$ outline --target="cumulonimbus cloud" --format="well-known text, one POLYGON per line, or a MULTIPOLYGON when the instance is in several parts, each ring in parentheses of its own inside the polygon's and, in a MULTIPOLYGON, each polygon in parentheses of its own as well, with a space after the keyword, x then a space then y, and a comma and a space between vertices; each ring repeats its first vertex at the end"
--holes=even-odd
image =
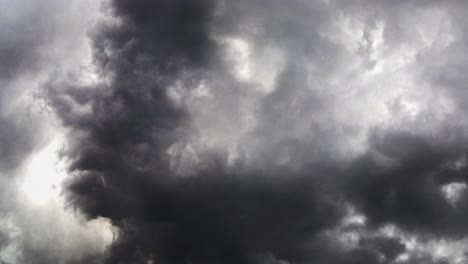
MULTIPOLYGON (((63 194, 69 207, 91 219, 107 218, 117 230, 115 239, 102 256, 93 256, 93 261, 108 263, 377 263, 464 263, 463 246, 466 241, 466 140, 464 76, 466 53, 466 4, 462 1, 342 1, 326 0, 258 1, 185 0, 179 1, 111 0, 103 3, 101 10, 106 15, 89 30, 92 80, 84 80, 76 70, 68 74, 51 74, 37 95, 53 113, 65 131, 65 145, 60 154, 68 165, 63 194)), ((14 65, 23 65, 15 53, 6 52, 14 65)), ((18 43, 34 46, 27 38, 18 43)), ((21 147, 12 145, 11 151, 21 151, 21 147)), ((31 136, 31 129, 18 129, 31 136)), ((7 74, 15 75, 12 67, 7 74)))

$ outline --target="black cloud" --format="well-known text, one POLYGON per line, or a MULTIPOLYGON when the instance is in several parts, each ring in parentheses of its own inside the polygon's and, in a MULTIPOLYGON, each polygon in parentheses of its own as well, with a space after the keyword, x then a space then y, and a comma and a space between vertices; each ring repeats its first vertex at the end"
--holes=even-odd
MULTIPOLYGON (((231 4, 212 0, 152 1, 113 0, 106 7, 116 19, 98 25, 91 35, 94 65, 102 82, 91 85, 78 85, 58 77, 52 78, 45 86, 44 97, 68 130, 68 147, 62 154, 70 163, 66 195, 69 206, 81 211, 89 218, 106 217, 119 229, 119 234, 105 256, 106 263, 145 263, 153 259, 156 263, 331 263, 341 264, 362 263, 392 263, 408 249, 399 239, 388 237, 375 237, 364 239, 353 249, 344 249, 325 238, 327 232, 339 227, 345 216, 345 202, 354 205, 368 220, 367 231, 376 230, 386 224, 393 224, 410 233, 450 237, 467 232, 466 195, 461 197, 456 206, 450 204, 440 188, 452 182, 465 182, 465 167, 454 169, 452 165, 466 155, 465 140, 462 136, 442 135, 434 137, 414 133, 387 131, 371 133, 368 140, 369 148, 363 155, 345 162, 335 157, 342 138, 357 134, 351 126, 337 124, 333 115, 340 110, 332 95, 302 88, 309 82, 315 87, 339 70, 347 56, 346 50, 335 43, 320 30, 328 17, 320 12, 328 10, 326 3, 318 3, 312 8, 300 1, 293 1, 286 7, 281 2, 239 1, 231 4), (258 153, 261 166, 253 166, 241 157, 229 166, 225 153, 205 153, 196 174, 184 178, 170 167, 170 147, 189 137, 193 117, 189 109, 174 102, 168 94, 171 87, 178 86, 187 91, 213 78, 232 89, 247 86, 230 78, 222 58, 222 46, 216 38, 226 32, 245 35, 252 38, 258 46, 272 40, 285 50, 286 66, 277 77, 274 91, 265 97, 256 111, 260 118, 252 137, 260 139, 258 153), (252 19, 263 31, 256 35, 238 25, 243 20, 252 19), (317 69, 310 82, 308 68, 310 60, 317 69), (286 155, 290 160, 286 165, 276 161, 286 155), (292 133, 303 128, 307 131, 298 136, 292 133)), ((383 37, 390 38, 395 35, 387 27, 383 37)), ((353 8, 333 2, 334 8, 353 8)), ((378 9, 386 10, 386 4, 380 3, 378 9)), ((326 83, 325 88, 333 88, 334 83, 326 83)), ((406 262, 410 263, 419 261, 416 257, 406 262)))
POLYGON ((71 145, 65 154, 71 161, 70 172, 75 175, 68 183, 69 202, 82 210, 91 218, 101 216, 110 218, 120 229, 121 233, 109 252, 108 263, 140 263, 152 258, 161 263, 224 263, 253 262, 258 254, 269 253, 286 258, 295 258, 296 251, 306 251, 306 244, 320 231, 338 224, 342 214, 339 202, 332 200, 315 182, 318 177, 305 177, 312 173, 291 176, 237 169, 226 169, 222 158, 215 157, 213 163, 192 178, 179 178, 169 169, 166 151, 182 134, 189 121, 187 113, 173 105, 167 95, 167 88, 186 70, 201 74, 192 74, 196 78, 217 65, 216 57, 219 47, 213 39, 211 28, 216 26, 215 1, 113 1, 110 8, 121 21, 119 25, 102 25, 93 35, 94 57, 103 77, 110 79, 109 83, 90 87, 78 87, 58 82, 50 82, 45 96, 61 118, 65 126, 71 128, 71 145), (89 106, 91 111, 85 114, 75 111, 75 105, 89 106))
POLYGON ((460 235, 460 232, 466 232, 466 199, 464 194, 457 205, 453 206, 444 195, 441 189, 443 185, 455 182, 465 182, 465 167, 454 168, 452 164, 466 156, 466 148, 463 139, 458 139, 448 143, 437 137, 427 138, 406 133, 389 133, 382 135, 374 134, 371 138, 371 151, 358 160, 350 170, 349 186, 350 195, 374 224, 396 223, 412 231, 416 230, 438 234, 443 233, 455 235, 460 235))

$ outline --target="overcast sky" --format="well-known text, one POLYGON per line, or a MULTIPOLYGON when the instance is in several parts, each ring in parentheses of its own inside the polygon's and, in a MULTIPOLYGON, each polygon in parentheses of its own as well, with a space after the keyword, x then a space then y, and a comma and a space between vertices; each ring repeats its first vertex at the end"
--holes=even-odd
POLYGON ((0 0, 0 264, 93 264, 397 264, 463 264, 468 262, 468 44, 468 2, 464 0, 443 1, 427 0, 119 0, 0 0))

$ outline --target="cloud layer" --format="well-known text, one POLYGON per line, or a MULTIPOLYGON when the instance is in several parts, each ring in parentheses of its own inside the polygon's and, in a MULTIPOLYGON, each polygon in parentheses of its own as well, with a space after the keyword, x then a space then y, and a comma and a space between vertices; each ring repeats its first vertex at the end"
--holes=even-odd
MULTIPOLYGON (((366 1, 304 0, 278 1, 241 0, 235 1, 207 0, 110 0, 90 8, 94 13, 86 19, 78 17, 52 19, 46 14, 76 14, 90 2, 69 9, 54 1, 44 1, 39 16, 18 4, 20 12, 0 30, 0 57, 11 65, 0 67, 0 83, 7 88, 0 93, 2 115, 0 164, 2 179, 0 187, 15 193, 11 184, 20 174, 23 162, 50 133, 63 137, 63 145, 58 153, 65 168, 57 210, 43 215, 75 218, 83 224, 71 236, 76 245, 61 251, 52 246, 31 248, 37 232, 16 248, 21 260, 0 259, 7 263, 46 263, 61 261, 65 263, 236 263, 271 264, 334 263, 338 264, 417 263, 465 263, 468 225, 466 121, 465 90, 467 4, 463 1, 366 1), (22 79, 38 86, 29 122, 6 98, 21 98, 14 80, 22 79), (104 251, 106 234, 98 236, 103 242, 87 248, 82 242, 94 239, 88 234, 107 221, 111 224, 114 238, 104 251), (40 104, 48 114, 40 115, 34 107, 40 104), (58 26, 50 30, 37 21, 58 26), (13 31, 22 33, 13 38, 13 31), (72 45, 79 38, 82 44, 72 45)), ((6 204, 0 210, 15 215, 30 211, 6 204)), ((0 232, 0 249, 15 240, 0 232)), ((23 231, 33 225, 16 222, 23 231)), ((53 239, 60 242, 66 235, 57 234, 53 239)))

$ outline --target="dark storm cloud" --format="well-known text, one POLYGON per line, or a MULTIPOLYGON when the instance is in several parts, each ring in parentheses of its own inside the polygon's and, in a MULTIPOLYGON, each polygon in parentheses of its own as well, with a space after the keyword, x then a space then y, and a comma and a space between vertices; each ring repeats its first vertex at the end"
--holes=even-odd
POLYGON ((373 251, 381 253, 389 262, 394 261, 400 254, 404 252, 406 248, 404 244, 400 240, 396 238, 380 237, 373 237, 364 239, 359 242, 363 248, 366 248, 373 251))
POLYGON ((318 233, 337 224, 341 218, 340 204, 330 198, 323 188, 315 188, 317 178, 305 172, 295 176, 251 171, 242 169, 225 168, 223 157, 214 157, 213 163, 192 178, 179 178, 168 168, 167 148, 182 136, 189 120, 184 110, 176 107, 167 95, 167 89, 186 71, 192 72, 191 79, 182 81, 194 83, 203 76, 203 72, 215 69, 218 45, 213 39, 211 28, 218 23, 216 14, 217 2, 188 0, 184 1, 112 1, 110 9, 121 21, 117 24, 102 25, 93 35, 93 51, 101 76, 109 80, 104 84, 79 88, 59 81, 51 81, 44 95, 70 130, 71 147, 63 154, 71 160, 70 172, 75 175, 68 183, 69 201, 72 206, 79 208, 91 218, 101 216, 110 218, 119 228, 121 233, 109 252, 108 263, 142 263, 152 258, 158 263, 247 263, 256 261, 257 254, 270 254, 287 259, 295 259, 297 254, 306 254, 307 244, 318 233))
MULTIPOLYGON (((234 176, 220 174, 209 176, 204 175, 197 178, 176 182, 175 186, 164 192, 160 190, 154 197, 146 197, 140 204, 148 206, 141 213, 143 217, 136 216, 135 230, 133 236, 139 243, 132 246, 136 252, 139 246, 144 246, 138 250, 154 254, 155 259, 167 263, 182 263, 189 260, 195 263, 224 263, 251 262, 253 257, 264 252, 273 253, 279 257, 290 258, 304 247, 312 235, 326 227, 333 226, 339 218, 336 205, 326 200, 324 195, 310 187, 310 183, 298 181, 291 182, 271 179, 239 179, 234 176)), ((118 247, 114 251, 117 255, 116 259, 129 261, 135 257, 135 252, 130 252, 118 247), (125 254, 132 253, 127 260, 125 254)))
MULTIPOLYGON (((232 1, 228 2, 193 0, 173 1, 113 0, 106 7, 116 19, 101 23, 91 34, 94 63, 101 82, 97 84, 76 84, 60 76, 49 79, 43 95, 68 130, 68 147, 62 154, 70 163, 66 195, 70 206, 84 212, 90 218, 107 217, 120 229, 119 235, 107 252, 106 263, 145 263, 150 260, 160 263, 320 263, 352 264, 391 263, 407 250, 400 240, 387 237, 365 238, 356 248, 348 249, 324 238, 326 232, 339 226, 345 214, 344 201, 352 204, 368 218, 370 231, 389 223, 394 224, 409 232, 448 236, 467 231, 466 197, 462 196, 456 206, 451 205, 440 189, 447 183, 465 182, 464 169, 451 166, 465 156, 464 138, 455 133, 433 138, 410 133, 382 131, 371 134, 368 141, 369 151, 348 163, 340 162, 337 150, 344 141, 355 136, 360 127, 341 123, 335 115, 342 113, 332 94, 318 91, 336 88, 331 81, 351 56, 345 47, 338 44, 322 30, 333 18, 335 7, 347 15, 370 16, 388 23, 383 34, 390 47, 410 40, 412 35, 385 14, 403 14, 403 3, 378 2, 363 15, 360 11, 367 1, 354 1, 358 4, 293 1, 287 4, 281 1, 232 1), (207 153, 195 175, 184 178, 171 169, 169 148, 190 136, 190 127, 194 119, 189 110, 175 103, 168 95, 170 88, 178 85, 187 91, 207 81, 223 96, 233 95, 223 101, 220 112, 240 109, 239 89, 250 85, 230 78, 222 58, 222 46, 216 38, 223 34, 246 37, 254 42, 254 50, 269 42, 277 44, 284 52, 285 66, 276 77, 273 91, 260 101, 255 113, 259 116, 257 124, 245 142, 252 145, 260 166, 240 158, 231 166, 227 165, 227 154, 220 152, 207 153), (256 30, 245 29, 245 25, 254 25, 256 30)), ((368 46, 357 46, 356 54, 363 57, 364 70, 373 69, 371 31, 377 28, 375 20, 367 19, 363 37, 368 46)), ((407 263, 417 262, 416 258, 410 258, 407 263)))
POLYGON ((383 224, 394 223, 411 231, 420 231, 432 234, 445 234, 460 235, 467 231, 466 221, 468 217, 466 209, 465 193, 454 207, 444 195, 441 188, 445 184, 456 182, 466 182, 466 164, 456 168, 453 164, 466 157, 466 142, 458 138, 449 143, 443 138, 425 138, 420 136, 397 132, 380 135, 371 136, 371 150, 356 162, 350 170, 349 180, 351 196, 369 219, 372 224, 383 224))
POLYGON ((207 34, 214 6, 211 2, 187 1, 177 4, 166 1, 148 2, 114 1, 110 10, 122 20, 120 25, 102 25, 93 39, 93 47, 96 63, 100 67, 102 75, 110 79, 111 84, 86 88, 80 87, 49 87, 48 91, 49 101, 58 111, 65 125, 73 128, 77 138, 69 153, 74 159, 70 169, 88 172, 79 176, 81 180, 71 185, 72 190, 90 203, 83 201, 87 208, 86 212, 94 216, 100 214, 113 218, 126 216, 125 210, 127 203, 131 208, 137 199, 134 195, 141 187, 151 183, 154 178, 168 178, 168 170, 164 151, 181 135, 179 131, 183 126, 184 111, 175 107, 166 94, 167 86, 172 84, 175 78, 184 68, 197 69, 208 63, 214 43, 207 34), (91 111, 87 113, 76 112, 76 106, 90 107, 91 111), (106 194, 95 188, 103 183, 110 188, 103 190, 106 194), (106 206, 115 206, 116 210, 107 212, 106 206), (102 199, 95 199, 94 195, 102 195, 102 199), (94 194, 88 193, 95 189, 94 194), (92 203, 104 203, 99 205, 92 203))

